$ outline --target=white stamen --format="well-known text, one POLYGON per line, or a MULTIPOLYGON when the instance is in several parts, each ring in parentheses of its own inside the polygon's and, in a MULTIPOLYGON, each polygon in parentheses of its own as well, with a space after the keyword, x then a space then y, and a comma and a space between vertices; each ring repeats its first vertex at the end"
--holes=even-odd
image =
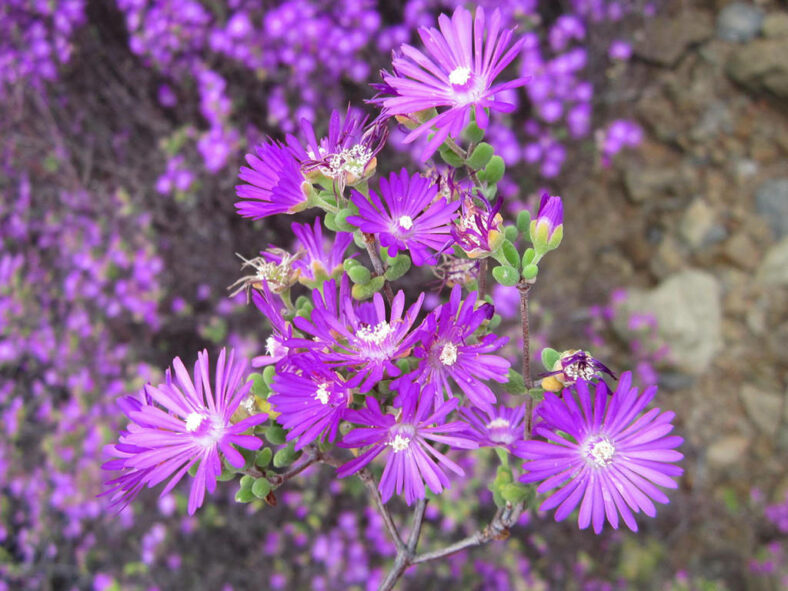
POLYGON ((254 410, 255 406, 255 396, 250 394, 242 403, 243 408, 250 414, 252 414, 254 410))
POLYGON ((458 352, 457 347, 454 343, 448 343, 443 346, 440 354, 439 359, 442 364, 447 366, 451 366, 455 364, 458 356, 458 352))
POLYGON ((406 230, 410 230, 413 226, 413 221, 411 217, 406 215, 404 215, 399 218, 398 222, 401 227, 406 230))
POLYGON ((367 343, 378 345, 381 345, 394 329, 386 322, 382 321, 373 328, 369 326, 363 326, 358 330, 356 334, 358 338, 367 343))
POLYGON ((470 78, 471 72, 469 68, 461 66, 454 69, 449 75, 449 82, 453 85, 461 86, 466 84, 470 78))
POLYGON ((406 437, 403 437, 399 434, 397 434, 393 441, 389 442, 389 445, 394 449, 392 450, 396 453, 406 450, 409 446, 411 439, 406 437))
POLYGON ((185 424, 186 430, 189 432, 194 432, 199 428, 202 423, 204 418, 202 414, 196 412, 192 412, 187 416, 185 424))
POLYGON ((360 178, 363 174, 366 167, 372 157, 372 153, 370 149, 362 144, 357 144, 351 148, 343 150, 330 156, 328 160, 328 166, 320 166, 320 172, 331 178, 336 178, 341 175, 346 174, 352 177, 360 178))
POLYGON ((493 420, 487 424, 487 428, 489 429, 510 428, 510 422, 502 417, 498 417, 493 420))
POLYGON ((326 405, 329 401, 328 383, 321 383, 317 389, 314 395, 315 399, 320 400, 321 404, 326 405))
POLYGON ((588 448, 587 456, 591 463, 601 468, 607 466, 612 463, 612 459, 615 454, 616 450, 610 441, 607 438, 603 438, 596 442, 588 448))

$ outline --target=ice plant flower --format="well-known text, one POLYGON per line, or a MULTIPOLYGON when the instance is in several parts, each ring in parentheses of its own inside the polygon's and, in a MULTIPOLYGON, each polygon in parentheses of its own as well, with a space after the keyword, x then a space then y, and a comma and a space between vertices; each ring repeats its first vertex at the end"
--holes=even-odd
POLYGON ((579 379, 590 381, 605 373, 614 379, 617 379, 614 373, 600 361, 591 356, 588 352, 580 350, 568 350, 563 352, 554 365, 551 372, 542 375, 541 385, 543 389, 555 392, 561 391, 564 387, 573 385, 579 379))
POLYGON ((313 289, 313 300, 314 308, 309 319, 298 317, 294 319, 296 327, 314 338, 310 339, 291 339, 287 345, 293 347, 304 347, 315 352, 322 361, 332 366, 349 368, 354 374, 348 382, 349 387, 360 386, 361 393, 366 393, 386 375, 393 377, 399 376, 401 371, 395 364, 396 360, 408 354, 415 338, 410 331, 415 321, 424 298, 423 292, 409 309, 405 312, 405 293, 399 290, 392 302, 389 315, 383 298, 379 293, 374 294, 372 303, 357 304, 352 298, 348 277, 343 274, 337 299, 335 281, 331 280, 325 283, 322 291, 313 289))
POLYGON ((316 175, 322 175, 332 180, 341 190, 347 185, 352 185, 371 176, 376 168, 376 156, 385 144, 388 133, 386 126, 379 123, 374 123, 366 129, 367 116, 348 108, 344 118, 334 109, 330 115, 328 134, 318 142, 311 122, 302 118, 300 127, 303 136, 306 140, 306 146, 302 145, 294 136, 288 135, 287 144, 300 163, 304 172, 311 178, 317 179, 316 175))
POLYGON ((328 441, 334 441, 340 421, 348 407, 351 398, 350 391, 337 373, 325 367, 320 360, 309 354, 295 355, 290 370, 277 373, 272 386, 273 393, 267 400, 279 415, 276 420, 288 431, 287 440, 297 439, 295 446, 297 450, 317 439, 327 435, 328 441))
POLYGON ((383 72, 384 88, 392 90, 396 95, 376 100, 382 104, 386 116, 409 115, 435 108, 443 110, 408 133, 404 141, 408 143, 435 129, 434 136, 429 140, 421 156, 426 161, 449 136, 456 137, 469 122, 472 109, 478 126, 486 130, 489 120, 487 109, 500 112, 512 112, 516 106, 500 98, 503 91, 523 86, 528 78, 520 78, 495 85, 495 80, 520 52, 525 39, 520 39, 509 47, 515 29, 501 29, 501 13, 496 9, 492 14, 488 24, 483 7, 476 8, 475 18, 466 8, 458 7, 450 18, 442 14, 439 18, 440 29, 421 27, 419 33, 428 55, 405 43, 392 61, 393 73, 383 72))
POLYGON ((397 381, 408 379, 424 385, 425 392, 434 396, 437 404, 443 401, 445 396, 453 397, 452 382, 466 395, 470 404, 491 411, 496 399, 495 393, 481 380, 507 381, 510 364, 506 359, 491 354, 505 345, 509 338, 489 334, 475 339, 473 335, 485 321, 491 319, 494 313, 494 307, 486 302, 476 307, 478 293, 473 291, 462 301, 462 288, 458 285, 452 289, 449 301, 433 311, 415 333, 422 343, 414 348, 414 356, 422 360, 416 370, 397 381))
POLYGON ((445 471, 449 470, 460 476, 465 476, 462 468, 434 447, 430 442, 447 445, 456 449, 473 449, 478 445, 466 436, 467 425, 459 421, 445 422, 447 415, 457 407, 457 399, 444 403, 432 410, 432 396, 421 394, 418 384, 405 384, 403 393, 404 405, 395 415, 383 413, 375 397, 367 397, 367 409, 347 411, 346 420, 364 426, 354 429, 345 435, 339 446, 350 448, 370 447, 338 469, 337 476, 341 478, 356 473, 383 452, 388 450, 385 467, 378 486, 384 503, 395 493, 404 494, 407 505, 425 497, 425 481, 432 493, 439 494, 451 485, 445 471))
POLYGON ((530 237, 537 255, 541 255, 558 247, 563 237, 563 206, 561 198, 557 196, 551 196, 545 193, 541 198, 537 215, 530 223, 530 237))
POLYGON ((260 256, 249 260, 238 254, 237 256, 243 261, 242 270, 248 267, 254 268, 254 273, 240 278, 228 287, 231 298, 243 291, 247 292, 247 304, 252 290, 263 290, 263 285, 267 286, 273 293, 280 294, 291 288, 298 280, 300 270, 294 265, 301 253, 293 255, 282 249, 273 247, 266 251, 261 251, 260 256))
POLYGON ((579 380, 574 388, 565 389, 561 397, 548 391, 537 409, 538 422, 534 432, 548 441, 529 440, 517 445, 516 454, 527 460, 523 467, 526 472, 519 480, 526 483, 538 483, 537 492, 543 493, 556 489, 541 505, 540 510, 556 509, 555 520, 562 521, 580 504, 578 524, 582 530, 592 524, 595 533, 601 533, 605 518, 615 530, 619 527, 619 517, 633 532, 638 529, 633 513, 643 512, 650 517, 656 516, 654 502, 669 503, 668 497, 658 487, 677 488, 674 478, 683 473, 683 469, 673 464, 684 457, 676 449, 684 440, 672 434, 674 412, 661 412, 657 407, 642 413, 656 393, 656 387, 651 387, 641 394, 632 385, 631 372, 622 375, 616 390, 611 396, 604 382, 597 384, 593 395, 587 382, 579 380))
POLYGON ((228 356, 223 348, 216 364, 215 380, 212 385, 207 351, 200 352, 194 368, 194 381, 179 358, 173 360, 174 379, 158 386, 146 385, 144 391, 146 403, 126 404, 124 410, 131 422, 117 444, 109 449, 119 460, 108 463, 104 467, 122 470, 121 476, 110 483, 120 487, 114 489, 113 500, 128 500, 144 486, 152 487, 169 478, 162 495, 170 491, 191 467, 198 464, 188 501, 188 511, 191 515, 203 504, 206 490, 213 493, 221 468, 220 452, 231 465, 237 468, 243 467, 245 460, 233 445, 256 451, 263 445, 261 440, 244 432, 268 419, 267 414, 257 414, 234 424, 229 421, 241 403, 248 395, 252 382, 245 382, 246 361, 236 360, 234 350, 228 356))
POLYGON ((236 193, 239 199, 235 206, 241 216, 253 219, 261 219, 271 215, 283 213, 296 213, 306 208, 313 190, 301 171, 301 166, 291 149, 269 139, 256 147, 256 154, 247 154, 246 159, 250 167, 241 167, 239 177, 246 184, 236 185, 236 193))
POLYGON ((517 445, 523 441, 524 431, 525 405, 521 405, 514 408, 498 407, 491 411, 483 411, 473 408, 460 408, 460 413, 469 425, 468 435, 478 443, 480 447, 503 447, 513 452, 517 445))
POLYGON ((253 292, 252 299, 259 311, 272 323, 272 333, 266 340, 265 346, 266 354, 257 356, 252 359, 252 366, 258 368, 276 363, 278 368, 287 362, 289 350, 285 343, 291 339, 293 334, 292 325, 284 319, 285 307, 280 298, 272 294, 266 283, 261 290, 253 292))
POLYGON ((351 200, 359 208, 359 215, 347 217, 348 222, 359 227, 363 232, 379 236, 381 244, 388 248, 389 256, 396 256, 400 250, 408 250, 415 265, 436 264, 436 256, 429 251, 444 251, 453 241, 450 232, 450 226, 460 202, 449 203, 445 197, 438 198, 438 186, 429 179, 417 174, 411 177, 404 167, 399 174, 392 172, 388 179, 380 178, 380 198, 375 191, 370 191, 369 199, 357 191, 352 191, 351 200))

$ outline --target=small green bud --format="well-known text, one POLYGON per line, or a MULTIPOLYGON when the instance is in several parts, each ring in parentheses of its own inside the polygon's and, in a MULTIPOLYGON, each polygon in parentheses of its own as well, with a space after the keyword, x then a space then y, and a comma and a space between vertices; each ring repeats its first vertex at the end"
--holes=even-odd
POLYGON ((347 274, 353 283, 363 285, 369 284, 371 277, 371 273, 368 268, 361 265, 359 265, 351 268, 352 269, 347 270, 347 274))
POLYGON ((502 157, 498 155, 494 155, 490 160, 485 167, 479 174, 479 179, 491 185, 497 184, 503 176, 505 172, 505 164, 502 157))
POLYGON ((245 474, 247 475, 242 476, 239 483, 242 490, 246 490, 250 489, 253 484, 255 479, 251 475, 245 474))
POLYGON ((349 258, 343 261, 343 268, 346 272, 351 270, 351 269, 359 266, 363 266, 361 264, 357 259, 353 258, 349 258))
POLYGON ((382 288, 385 282, 385 277, 383 276, 373 277, 366 285, 357 284, 352 287, 352 297, 357 300, 362 301, 370 298, 382 288))
POLYGON ((295 452, 291 446, 288 446, 277 451, 273 458, 273 465, 277 468, 282 468, 290 465, 300 456, 300 452, 295 452))
POLYGON ((505 240, 501 245, 501 249, 505 258, 506 262, 512 267, 516 269, 519 267, 520 261, 520 256, 515 246, 509 240, 505 240))
POLYGON ((512 225, 506 225, 504 229, 504 234, 507 240, 513 242, 517 240, 518 234, 518 230, 516 226, 512 225))
POLYGON ((530 247, 524 252, 522 259, 522 266, 525 267, 531 264, 535 257, 535 250, 530 247))
POLYGON ((468 157, 466 162, 468 166, 474 170, 479 170, 485 167, 490 161, 494 154, 494 148, 489 143, 483 142, 476 146, 470 156, 468 157))
POLYGON ((516 224, 518 229, 520 233, 527 235, 529 233, 529 229, 531 218, 530 211, 526 210, 523 210, 518 213, 516 224))
POLYGON ((257 479, 252 486, 251 491, 256 498, 263 499, 270 493, 272 487, 271 483, 264 477, 257 479))
POLYGON ((519 281, 519 274, 515 268, 507 266, 499 266, 492 269, 493 276, 498 283, 505 286, 515 286, 519 281))
POLYGON ((538 273, 538 266, 532 263, 528 265, 523 268, 522 275, 525 280, 531 280, 535 278, 538 273))

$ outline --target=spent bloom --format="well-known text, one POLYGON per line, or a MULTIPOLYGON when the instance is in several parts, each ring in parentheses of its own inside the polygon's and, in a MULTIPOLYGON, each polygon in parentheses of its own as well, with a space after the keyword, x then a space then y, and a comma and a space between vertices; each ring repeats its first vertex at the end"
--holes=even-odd
POLYGON ((256 147, 256 154, 247 154, 246 159, 250 167, 241 167, 239 177, 245 184, 236 186, 236 193, 239 199, 235 206, 241 216, 253 219, 259 219, 272 215, 283 213, 291 214, 301 211, 307 207, 312 188, 310 183, 306 180, 301 170, 301 166, 291 149, 269 139, 256 147))
POLYGON ((410 331, 420 310, 424 294, 405 312, 405 292, 399 291, 394 298, 388 314, 383 297, 375 292, 372 302, 358 304, 353 300, 347 275, 343 275, 337 299, 336 281, 332 280, 325 283, 322 292, 317 289, 313 290, 313 300, 314 308, 309 319, 296 316, 294 323, 298 329, 312 336, 312 339, 291 339, 288 344, 293 347, 304 347, 315 352, 320 360, 332 366, 347 367, 356 374, 347 382, 349 387, 360 386, 361 393, 366 393, 386 375, 396 377, 401 373, 394 361, 407 355, 415 337, 410 331))
POLYGON ((459 421, 445 422, 446 416, 458 406, 456 398, 432 409, 432 396, 422 395, 418 384, 405 384, 402 391, 403 405, 396 415, 383 413, 375 397, 367 397, 367 409, 348 411, 345 420, 365 426, 354 429, 345 435, 339 446, 350 448, 370 447, 349 462, 339 468, 337 474, 341 478, 357 472, 383 452, 387 450, 386 464, 380 479, 379 488, 383 502, 388 501, 394 493, 404 494, 408 506, 414 501, 425 497, 425 481, 432 493, 439 494, 450 485, 445 469, 464 477, 463 469, 434 447, 430 442, 447 445, 451 448, 462 449, 474 449, 478 445, 466 436, 467 425, 459 421))
POLYGON ((199 352, 192 379, 179 357, 173 360, 174 378, 158 386, 145 385, 143 402, 125 401, 124 410, 131 422, 116 444, 109 447, 109 452, 117 459, 104 464, 107 469, 122 470, 120 477, 109 482, 113 503, 128 502, 143 486, 152 487, 169 478, 161 496, 169 492, 192 466, 198 464, 188 501, 188 511, 191 515, 203 504, 206 490, 214 492, 221 469, 220 452, 233 467, 242 468, 246 460, 233 446, 254 450, 262 447, 262 440, 242 433, 268 419, 267 414, 257 414, 234 424, 229 420, 249 393, 251 382, 244 382, 247 362, 235 359, 234 350, 227 356, 223 348, 216 364, 215 381, 211 382, 208 351, 199 352))
POLYGON ((503 219, 499 212, 504 202, 500 197, 492 207, 484 200, 475 200, 470 193, 463 193, 461 197, 461 208, 459 217, 451 230, 452 236, 457 244, 469 258, 474 259, 488 257, 499 248, 505 238, 503 230, 503 219))
POLYGON ((494 307, 486 302, 476 307, 478 293, 473 291, 462 301, 462 288, 458 285, 452 289, 449 301, 429 314, 416 333, 421 342, 414 350, 414 355, 421 360, 416 371, 399 380, 410 379, 424 385, 425 392, 434 396, 437 404, 443 401, 444 396, 453 396, 451 381, 466 395, 470 404, 490 411, 496 399, 495 393, 481 380, 507 381, 510 364, 505 358, 490 354, 504 346, 509 339, 490 334, 477 338, 473 336, 484 322, 491 319, 494 313, 494 307))
POLYGON ((538 422, 534 432, 548 441, 529 440, 518 444, 515 454, 527 460, 523 467, 526 472, 520 479, 526 483, 538 483, 537 492, 543 493, 556 489, 541 505, 540 510, 556 509, 555 520, 562 521, 580 504, 578 524, 582 530, 592 524, 595 532, 600 533, 606 518, 614 529, 618 528, 619 516, 631 530, 638 531, 633 514, 642 511, 650 517, 656 516, 654 502, 669 503, 667 496, 658 487, 677 488, 674 478, 684 473, 675 463, 684 457, 676 449, 683 441, 681 437, 671 435, 674 412, 661 412, 657 407, 642 413, 656 393, 656 387, 651 387, 641 394, 632 385, 631 372, 622 375, 616 391, 611 395, 606 385, 601 381, 592 393, 588 383, 580 379, 575 387, 565 389, 561 397, 548 391, 537 410, 538 422))
POLYGON ((537 254, 543 254, 558 247, 563 237, 563 206, 561 198, 557 196, 551 196, 545 193, 541 198, 537 215, 530 223, 530 236, 537 254))
POLYGON ((591 381, 604 373, 615 379, 615 375, 608 367, 585 351, 581 350, 568 350, 563 352, 554 364, 551 371, 542 375, 543 379, 541 383, 542 389, 557 392, 568 386, 574 385, 578 380, 591 381))
POLYGON ((472 109, 478 126, 485 129, 489 123, 486 109, 501 112, 512 112, 516 105, 503 101, 500 95, 503 91, 523 86, 528 78, 520 78, 495 85, 495 80, 518 55, 524 42, 521 38, 509 47, 514 29, 501 29, 501 13, 496 9, 492 14, 488 23, 483 7, 476 8, 475 18, 466 8, 458 7, 450 18, 444 14, 439 17, 439 29, 422 27, 419 32, 427 54, 405 43, 392 61, 393 73, 383 72, 384 88, 395 95, 377 99, 383 106, 385 116, 410 115, 433 108, 443 108, 441 112, 425 121, 409 133, 404 141, 409 143, 433 129, 435 133, 426 146, 422 155, 424 161, 450 136, 456 137, 469 122, 472 109))
POLYGON ((415 265, 436 264, 435 255, 429 251, 442 251, 453 242, 450 232, 450 226, 460 202, 448 203, 445 197, 438 198, 438 186, 429 179, 417 174, 411 177, 404 167, 399 174, 392 172, 388 179, 380 178, 380 196, 371 190, 369 199, 357 191, 353 191, 351 198, 359 210, 359 215, 347 217, 347 221, 359 227, 364 232, 378 235, 382 245, 388 248, 390 256, 396 256, 400 250, 408 250, 415 265))

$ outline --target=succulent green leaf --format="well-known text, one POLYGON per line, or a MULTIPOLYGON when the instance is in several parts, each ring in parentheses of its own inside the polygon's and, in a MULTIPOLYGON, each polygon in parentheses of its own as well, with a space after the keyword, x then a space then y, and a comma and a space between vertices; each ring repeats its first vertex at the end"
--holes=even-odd
POLYGON ((537 276, 538 272, 538 266, 532 263, 527 265, 523 268, 522 275, 524 279, 529 280, 533 279, 537 276))
POLYGON ((283 428, 278 425, 271 425, 266 428, 265 433, 265 438, 273 445, 281 445, 285 443, 286 439, 286 433, 283 428))
POLYGON ((356 284, 365 285, 369 283, 371 279, 371 273, 368 268, 361 265, 357 265, 346 271, 352 282, 356 284))
POLYGON ((560 358, 560 353, 554 349, 547 347, 542 350, 541 355, 541 361, 544 367, 548 371, 553 371, 553 369, 560 358))
POLYGON ((499 266, 492 269, 493 276, 498 283, 505 286, 515 286, 519 281, 519 274, 515 268, 507 266, 499 266))
POLYGON ((498 155, 494 155, 479 174, 480 179, 488 184, 493 185, 499 183, 505 172, 505 164, 502 157, 498 155))
POLYGON ((273 452, 271 448, 265 447, 257 453, 255 460, 256 465, 261 468, 266 468, 271 462, 273 456, 273 452))
POLYGON ((270 492, 272 488, 271 484, 266 478, 262 477, 257 479, 251 487, 251 491, 255 497, 260 499, 264 499, 270 492))
POLYGON ((485 167, 490 161, 494 154, 494 148, 489 143, 483 142, 476 146, 470 156, 468 157, 466 162, 468 166, 474 170, 479 170, 485 167))
POLYGON ((410 257, 404 253, 400 253, 393 261, 385 273, 385 278, 390 281, 394 281, 400 278, 406 274, 410 268, 412 263, 410 257))
POLYGON ((352 287, 352 296, 357 300, 362 301, 370 298, 383 287, 385 280, 384 276, 373 277, 366 285, 357 284, 352 287))

